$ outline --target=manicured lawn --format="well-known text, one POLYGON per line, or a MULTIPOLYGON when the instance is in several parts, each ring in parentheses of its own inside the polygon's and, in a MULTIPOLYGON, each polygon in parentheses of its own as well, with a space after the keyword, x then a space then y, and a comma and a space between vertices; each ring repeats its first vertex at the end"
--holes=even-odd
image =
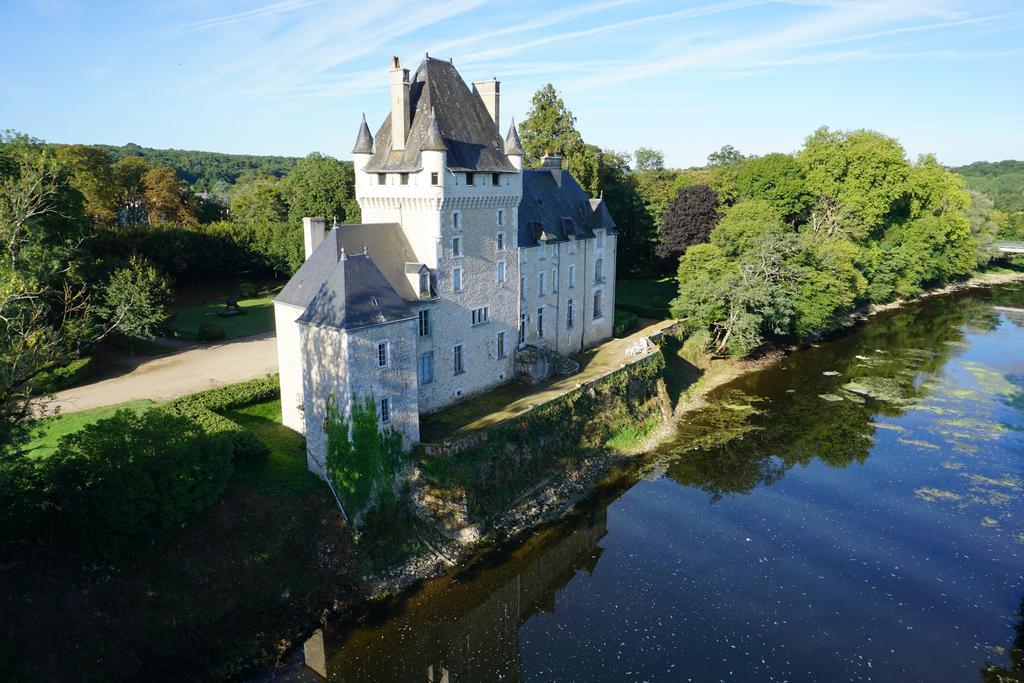
POLYGON ((238 300, 239 306, 246 311, 246 315, 238 315, 231 317, 221 317, 217 314, 225 310, 227 300, 231 296, 223 296, 176 308, 173 324, 175 331, 187 338, 196 338, 200 326, 206 323, 216 323, 223 327, 226 339, 230 339, 252 335, 270 331, 274 328, 274 319, 272 297, 267 295, 255 298, 238 300))
POLYGON ((30 433, 30 440, 26 447, 28 455, 35 458, 47 456, 55 450, 62 436, 78 431, 87 425, 112 416, 117 410, 128 409, 137 413, 145 411, 155 403, 151 400, 143 399, 80 412, 60 414, 42 419, 35 422, 30 433))
POLYGON ((671 300, 677 296, 677 282, 671 278, 663 278, 658 280, 624 280, 616 282, 616 307, 635 313, 641 317, 660 319, 667 319, 671 317, 669 310, 671 300))

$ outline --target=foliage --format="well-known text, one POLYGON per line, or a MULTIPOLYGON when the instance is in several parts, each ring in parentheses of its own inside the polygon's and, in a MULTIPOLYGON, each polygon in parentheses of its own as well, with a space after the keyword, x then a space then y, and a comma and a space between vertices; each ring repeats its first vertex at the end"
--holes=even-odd
POLYGON ((618 337, 622 337, 626 335, 636 327, 638 323, 638 316, 634 313, 617 308, 616 307, 614 319, 613 336, 618 337))
POLYGON ((146 171, 141 178, 148 211, 148 223, 155 224, 166 222, 175 222, 185 225, 194 225, 197 221, 194 208, 186 202, 187 185, 179 181, 174 169, 164 166, 155 166, 146 171))
POLYGON ((751 159, 740 166, 735 177, 736 194, 739 200, 761 199, 770 202, 777 213, 791 223, 801 219, 811 206, 811 198, 808 193, 803 168, 791 155, 777 153, 751 159))
POLYGON ((97 336, 89 294, 85 284, 85 261, 80 245, 87 234, 87 223, 81 195, 68 184, 67 171, 55 157, 39 144, 23 136, 2 133, 0 137, 0 254, 0 451, 21 433, 20 425, 28 414, 37 377, 78 357, 97 336))
POLYGON ((998 162, 977 162, 951 170, 964 177, 968 188, 986 195, 992 200, 996 209, 1011 214, 1024 212, 1024 161, 1005 160, 998 162))
POLYGON ((707 185, 694 185, 680 188, 665 215, 661 228, 657 250, 659 256, 670 258, 673 262, 690 247, 707 242, 712 231, 719 222, 718 199, 717 193, 707 185))
POLYGON ((33 393, 44 394, 59 391, 83 382, 90 377, 93 371, 94 362, 92 356, 86 356, 72 361, 67 364, 39 374, 33 379, 33 393))
POLYGON ((170 279, 161 273, 144 257, 132 255, 125 266, 114 271, 105 289, 103 304, 98 311, 108 320, 111 327, 130 339, 152 339, 166 324, 170 316, 170 307, 173 303, 174 296, 170 279))
POLYGON ((659 150, 642 147, 636 150, 634 154, 635 168, 636 172, 651 172, 663 170, 665 167, 665 160, 663 152, 659 150))
POLYGON ((525 155, 525 165, 530 168, 539 168, 542 157, 548 155, 565 157, 570 172, 583 189, 593 197, 599 193, 599 167, 600 149, 586 144, 575 126, 576 118, 566 106, 557 90, 549 83, 535 93, 531 100, 531 108, 526 117, 519 125, 519 131, 525 155))
POLYGON ((987 196, 975 191, 969 191, 970 205, 966 211, 966 216, 971 226, 971 233, 977 245, 976 264, 979 268, 988 264, 999 253, 993 246, 999 235, 1007 233, 1009 222, 1007 214, 994 208, 994 203, 987 196))
POLYGON ((326 430, 327 440, 325 471, 336 493, 342 501, 352 523, 358 528, 369 511, 393 499, 403 461, 403 446, 401 434, 390 427, 380 428, 376 405, 372 397, 353 401, 349 419, 341 414, 332 395, 327 406, 326 430))
POLYGON ((232 470, 232 444, 220 434, 208 434, 195 420, 155 408, 139 415, 125 410, 64 437, 54 454, 38 462, 30 475, 32 490, 20 492, 33 498, 28 505, 37 518, 21 529, 5 529, 7 539, 22 539, 25 532, 33 529, 56 538, 85 555, 111 560, 127 554, 135 546, 155 540, 160 534, 177 527, 210 504, 223 490, 232 470))
POLYGON ((200 325, 196 334, 197 339, 201 341, 216 341, 224 339, 227 336, 223 325, 216 323, 211 323, 207 322, 200 325))
POLYGON ((676 294, 677 287, 674 278, 665 278, 658 280, 628 280, 617 282, 615 290, 615 308, 634 313, 641 317, 656 319, 666 319, 672 316, 669 310, 671 301, 676 294))
POLYGON ((256 224, 285 221, 288 215, 288 205, 282 193, 282 181, 272 176, 245 176, 230 191, 230 212, 233 219, 244 224, 256 224))
POLYGON ((271 400, 279 396, 279 380, 277 375, 270 375, 263 377, 191 394, 171 401, 168 405, 177 409, 203 409, 217 412, 221 412, 247 405, 271 400))
POLYGON ((288 204, 288 214, 291 224, 301 225, 302 217, 317 216, 336 220, 340 223, 360 223, 360 210, 354 198, 354 172, 351 164, 317 153, 312 153, 297 162, 295 167, 282 182, 282 193, 288 204))

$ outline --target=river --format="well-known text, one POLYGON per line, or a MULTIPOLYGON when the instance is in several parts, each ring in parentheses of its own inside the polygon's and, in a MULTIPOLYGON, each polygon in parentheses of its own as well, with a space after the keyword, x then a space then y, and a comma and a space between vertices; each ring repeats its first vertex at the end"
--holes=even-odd
MULTIPOLYGON (((648 457, 650 465, 639 481, 602 494, 571 520, 538 533, 524 543, 430 582, 352 621, 333 625, 306 644, 311 663, 333 681, 965 681, 996 680, 986 665, 1012 670, 1011 650, 1024 644, 1024 287, 1019 285, 931 299, 877 316, 849 335, 789 356, 779 364, 715 390, 707 408, 686 417, 673 438, 648 457)), ((318 679, 309 669, 294 669, 285 677, 318 679)))

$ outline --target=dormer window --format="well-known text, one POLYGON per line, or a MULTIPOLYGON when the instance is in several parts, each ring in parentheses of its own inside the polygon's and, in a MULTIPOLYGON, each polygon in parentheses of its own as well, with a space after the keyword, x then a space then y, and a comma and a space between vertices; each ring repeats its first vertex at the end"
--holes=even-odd
POLYGON ((408 185, 409 181, 409 174, 407 173, 401 173, 400 176, 400 184, 403 185, 408 185))
POLYGON ((431 185, 436 186, 439 184, 439 173, 437 172, 431 172, 430 176, 431 184, 431 185))
POLYGON ((469 186, 473 186, 474 184, 474 173, 466 173, 466 185, 469 186))
POLYGON ((378 173, 377 176, 377 184, 380 185, 385 185, 386 183, 386 174, 382 173, 378 173))
POLYGON ((492 173, 492 185, 497 186, 501 185, 501 174, 499 173, 492 173))
POLYGON ((428 271, 424 271, 419 274, 419 293, 422 298, 430 298, 430 276, 428 271))

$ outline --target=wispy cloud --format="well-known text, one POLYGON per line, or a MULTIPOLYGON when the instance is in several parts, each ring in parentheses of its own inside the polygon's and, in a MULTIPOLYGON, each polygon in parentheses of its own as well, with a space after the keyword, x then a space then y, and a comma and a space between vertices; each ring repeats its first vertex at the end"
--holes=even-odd
POLYGON ((175 29, 181 31, 210 29, 227 26, 292 12, 314 6, 324 4, 325 0, 287 0, 244 11, 197 21, 180 26, 175 29))

